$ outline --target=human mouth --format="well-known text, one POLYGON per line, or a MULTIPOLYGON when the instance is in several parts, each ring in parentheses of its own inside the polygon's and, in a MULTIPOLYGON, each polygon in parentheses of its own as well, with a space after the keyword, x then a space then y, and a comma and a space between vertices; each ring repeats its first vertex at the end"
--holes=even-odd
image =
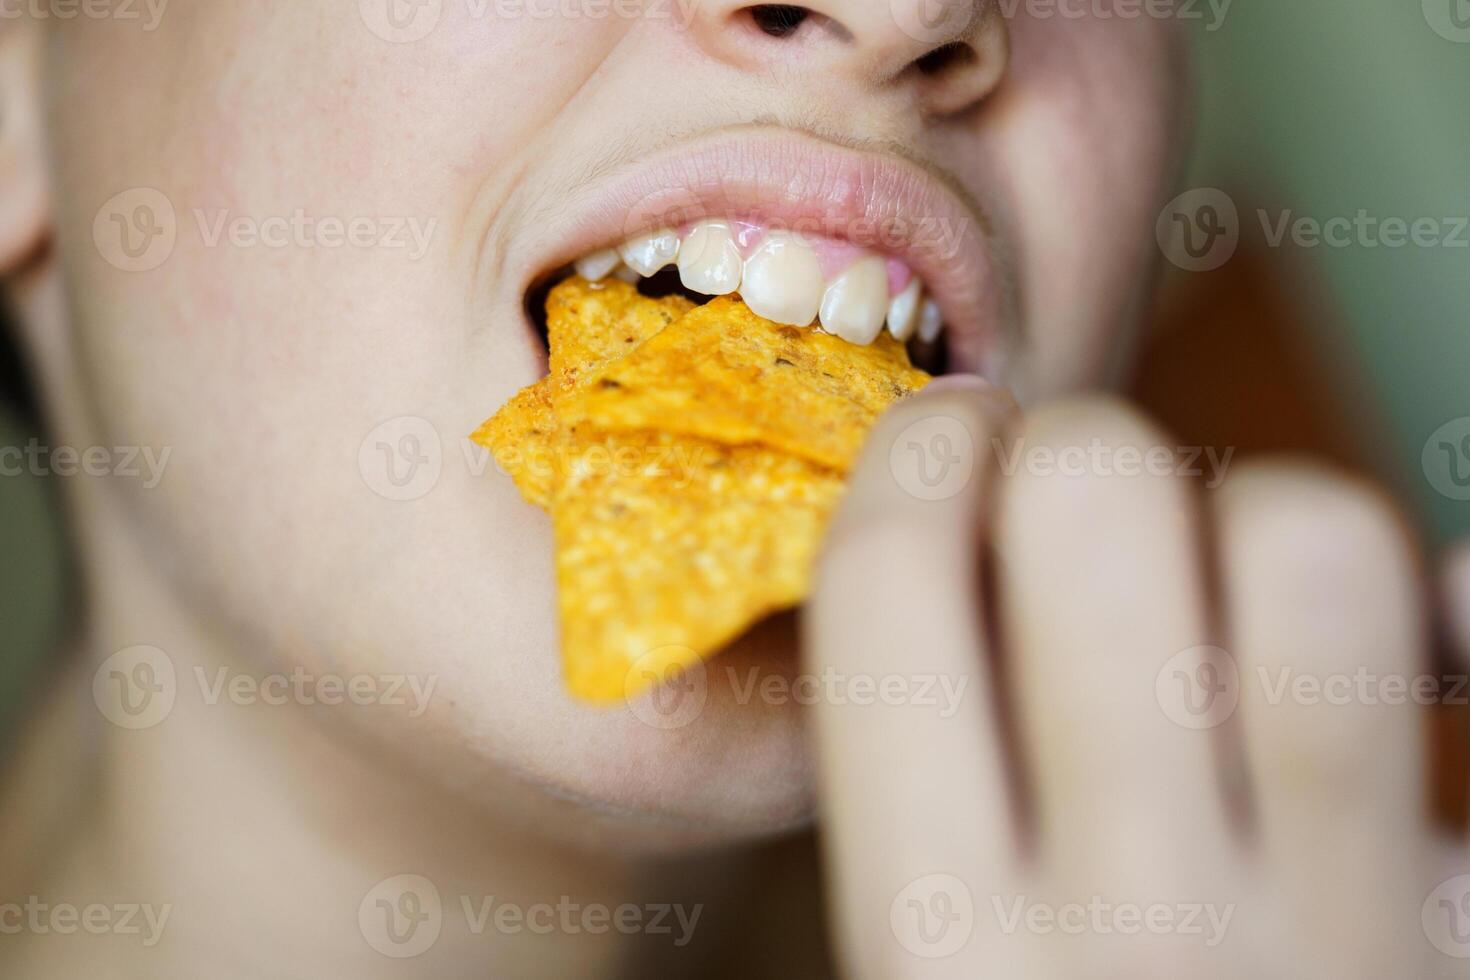
POLYGON ((926 169, 894 156, 853 150, 791 130, 741 127, 696 141, 692 148, 627 165, 593 187, 582 188, 558 216, 566 225, 548 230, 546 252, 526 258, 521 270, 528 312, 540 326, 540 303, 551 286, 575 272, 591 282, 620 277, 651 296, 680 292, 696 302, 734 293, 756 314, 778 323, 821 330, 856 344, 869 345, 885 332, 908 344, 916 362, 937 374, 947 369, 984 372, 993 367, 1005 309, 985 219, 957 192, 926 169))
POLYGON ((775 322, 800 327, 814 326, 855 344, 869 345, 885 330, 900 342, 915 337, 924 344, 934 344, 943 326, 938 302, 925 294, 922 281, 904 261, 833 237, 807 235, 748 220, 711 217, 677 229, 664 227, 635 235, 615 247, 601 248, 574 261, 573 270, 593 283, 613 276, 637 284, 673 266, 685 292, 701 298, 738 293, 753 313, 775 322))

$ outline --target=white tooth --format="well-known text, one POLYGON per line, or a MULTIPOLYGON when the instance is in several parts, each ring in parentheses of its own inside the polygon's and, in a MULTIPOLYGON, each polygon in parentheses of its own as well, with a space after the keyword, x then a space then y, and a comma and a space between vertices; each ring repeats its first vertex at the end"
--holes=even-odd
POLYGON ((636 285, 641 277, 638 272, 621 263, 620 263, 612 274, 614 278, 630 284, 636 285))
POLYGON ((739 288, 743 269, 743 263, 730 225, 722 220, 700 221, 681 242, 678 255, 678 265, 682 285, 695 292, 708 295, 723 295, 735 292, 739 288))
POLYGON ((871 344, 881 331, 889 302, 886 264, 880 257, 869 256, 854 263, 828 286, 821 302, 820 314, 823 329, 847 341, 862 345, 871 344))
POLYGON ((619 264, 620 258, 616 250, 609 248, 592 253, 576 261, 574 267, 577 274, 585 279, 595 282, 606 278, 619 264))
POLYGON ((889 306, 886 317, 887 329, 896 340, 905 341, 912 335, 917 324, 921 297, 921 283, 916 275, 899 294, 893 298, 889 306))
POLYGON ((917 333, 918 339, 924 343, 933 343, 939 336, 943 323, 941 311, 936 303, 931 299, 925 298, 921 308, 917 333))
POLYGON ((621 245, 618 250, 624 262, 641 276, 651 276, 665 266, 675 261, 679 251, 679 238, 674 230, 665 228, 653 232, 632 237, 621 245))
POLYGON ((809 326, 817 315, 823 289, 823 279, 816 253, 796 235, 782 231, 774 231, 767 234, 757 249, 746 262, 740 289, 742 299, 753 312, 775 322, 799 326, 809 326))

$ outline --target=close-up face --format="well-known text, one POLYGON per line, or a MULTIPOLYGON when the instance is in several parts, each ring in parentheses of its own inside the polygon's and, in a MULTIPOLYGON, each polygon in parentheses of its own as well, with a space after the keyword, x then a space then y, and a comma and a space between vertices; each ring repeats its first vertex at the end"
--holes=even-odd
MULTIPOLYGON (((131 515, 116 553, 190 598, 200 632, 254 669, 434 679, 428 709, 324 713, 333 738, 425 772, 493 807, 509 779, 560 813, 589 813, 678 841, 754 837, 808 821, 814 781, 797 698, 763 698, 751 678, 800 671, 790 616, 761 625, 705 671, 702 708, 675 724, 638 704, 594 708, 569 698, 561 678, 551 522, 467 436, 547 367, 538 305, 547 285, 584 258, 662 228, 723 258, 699 258, 710 281, 760 257, 762 241, 787 230, 802 234, 825 281, 871 256, 880 259, 876 304, 920 282, 913 320, 930 300, 927 363, 989 376, 1028 400, 1112 382, 1152 286, 1155 220, 1181 159, 1186 84, 1181 30, 1167 18, 1111 16, 1107 1, 1067 17, 989 0, 972 16, 935 19, 926 0, 821 0, 782 12, 720 0, 632 3, 173 0, 155 23, 80 18, 44 22, 40 77, 60 303, 35 301, 22 320, 60 418, 91 445, 171 447, 167 479, 156 488, 109 480, 96 505, 131 515)), ((773 260, 767 304, 815 304, 796 267, 773 260)), ((592 263, 582 270, 632 277, 629 267, 592 263)))

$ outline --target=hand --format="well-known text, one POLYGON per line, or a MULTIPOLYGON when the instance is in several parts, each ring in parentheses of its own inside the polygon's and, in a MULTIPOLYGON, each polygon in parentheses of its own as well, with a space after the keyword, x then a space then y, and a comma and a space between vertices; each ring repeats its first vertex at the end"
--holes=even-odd
POLYGON ((1240 466, 1202 499, 1192 479, 1137 452, 1174 443, 1134 411, 1113 401, 1078 401, 1045 408, 1022 420, 1004 392, 956 379, 897 407, 876 429, 828 541, 806 622, 805 670, 834 678, 824 689, 865 695, 823 698, 815 708, 832 913, 842 970, 847 977, 1078 978, 1470 978, 1470 892, 1461 857, 1435 839, 1426 812, 1420 705, 1432 699, 1415 554, 1388 504, 1358 482, 1305 466, 1240 466))

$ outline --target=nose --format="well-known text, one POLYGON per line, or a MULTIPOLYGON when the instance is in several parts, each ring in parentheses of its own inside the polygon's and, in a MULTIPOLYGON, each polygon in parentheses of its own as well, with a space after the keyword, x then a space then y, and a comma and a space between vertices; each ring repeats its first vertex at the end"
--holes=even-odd
POLYGON ((733 0, 700 0, 692 26, 703 49, 713 57, 750 71, 780 67, 847 81, 869 91, 903 92, 910 96, 925 115, 938 116, 960 113, 984 99, 1004 76, 1008 54, 1007 30, 997 5, 987 0, 808 0, 803 4, 751 4, 733 0))

